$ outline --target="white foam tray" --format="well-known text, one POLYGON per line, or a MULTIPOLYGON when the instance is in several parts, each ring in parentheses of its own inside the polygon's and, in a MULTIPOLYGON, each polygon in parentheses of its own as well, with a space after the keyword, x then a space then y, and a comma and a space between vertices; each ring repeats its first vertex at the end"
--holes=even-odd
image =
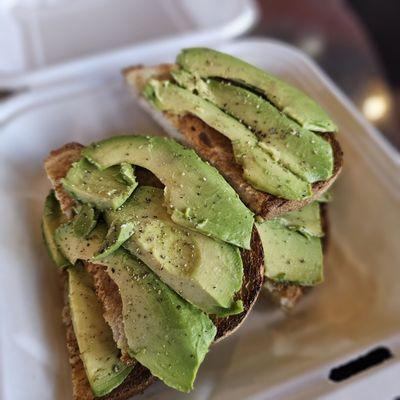
MULTIPOLYGON (((222 45, 221 50, 237 55, 294 83, 316 98, 329 112, 340 128, 339 138, 345 153, 345 167, 334 191, 335 200, 330 207, 331 227, 331 244, 326 261, 326 283, 313 290, 289 318, 261 298, 255 309, 237 334, 214 347, 201 368, 193 394, 183 395, 167 388, 159 382, 142 395, 141 399, 194 399, 198 400, 271 399, 391 399, 400 394, 400 312, 400 267, 399 160, 397 154, 361 116, 325 75, 302 53, 279 43, 263 40, 245 40, 222 45), (388 346, 394 355, 393 359, 340 383, 332 383, 328 379, 330 369, 378 345, 388 346)), ((41 399, 69 399, 71 394, 69 369, 60 314, 62 302, 54 266, 50 263, 41 239, 40 218, 43 201, 49 187, 42 166, 43 159, 50 150, 71 140, 86 143, 119 133, 159 134, 159 129, 138 107, 122 83, 118 70, 129 62, 124 56, 109 65, 107 80, 83 80, 73 83, 55 85, 19 96, 0 107, 0 202, 1 210, 0 237, 0 314, 1 320, 0 343, 0 398, 4 400, 41 399)), ((130 62, 153 63, 172 60, 174 55, 161 47, 156 54, 131 57, 130 62)))
POLYGON ((239 35, 251 27, 257 16, 257 10, 253 0, 208 0, 197 1, 187 0, 48 0, 21 1, 0 1, 0 88, 15 89, 32 88, 53 82, 60 79, 67 80, 92 71, 94 67, 104 75, 115 62, 125 56, 131 58, 155 54, 161 49, 172 49, 191 45, 220 42, 239 35))

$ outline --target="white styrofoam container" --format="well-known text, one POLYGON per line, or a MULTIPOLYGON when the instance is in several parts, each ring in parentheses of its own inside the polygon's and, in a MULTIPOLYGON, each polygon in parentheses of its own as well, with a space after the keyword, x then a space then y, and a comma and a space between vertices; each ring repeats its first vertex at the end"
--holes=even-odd
POLYGON ((158 53, 159 49, 174 49, 190 45, 211 43, 215 44, 242 34, 253 25, 257 16, 257 10, 253 0, 205 0, 199 1, 183 0, 87 0, 57 1, 46 6, 36 0, 37 6, 27 5, 23 6, 7 7, 8 2, 0 3, 0 88, 5 89, 32 88, 43 85, 88 75, 95 69, 104 75, 112 70, 108 67, 123 57, 133 59, 158 53))
MULTIPOLYGON (((318 100, 329 112, 340 128, 339 138, 345 152, 345 168, 334 190, 335 201, 330 206, 331 228, 331 246, 326 259, 326 282, 311 292, 289 318, 261 299, 243 327, 234 335, 213 348, 201 368, 194 392, 189 395, 180 394, 158 383, 145 392, 141 399, 309 399, 321 397, 332 399, 390 399, 400 395, 400 321, 398 292, 400 284, 400 216, 399 159, 397 154, 363 118, 324 74, 307 58, 297 50, 273 41, 251 39, 218 45, 221 50, 239 56, 296 84, 318 100), (329 382, 328 377, 331 368, 378 345, 386 345, 395 354, 391 360, 341 383, 329 382)), ((79 141, 85 144, 114 134, 127 133, 159 134, 160 130, 139 108, 120 79, 119 69, 131 63, 154 63, 173 60, 182 42, 178 40, 151 52, 143 51, 113 55, 108 63, 91 64, 86 71, 96 78, 60 82, 62 71, 54 75, 53 84, 39 85, 33 91, 19 95, 0 106, 0 202, 2 213, 0 229, 0 281, 3 286, 0 292, 0 396, 1 400, 40 399, 70 399, 70 378, 60 313, 62 302, 55 269, 49 260, 40 236, 40 219, 43 200, 49 188, 42 166, 43 159, 50 150, 69 141, 79 141)))

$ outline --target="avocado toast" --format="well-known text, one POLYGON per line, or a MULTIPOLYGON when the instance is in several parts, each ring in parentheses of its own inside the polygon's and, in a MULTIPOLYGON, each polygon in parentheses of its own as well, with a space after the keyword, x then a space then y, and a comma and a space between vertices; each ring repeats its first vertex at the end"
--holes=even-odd
MULTIPOLYGON (((160 123, 167 133, 193 148, 204 159, 216 167, 236 191, 242 200, 255 214, 260 228, 261 221, 276 220, 265 226, 277 233, 282 221, 281 217, 288 212, 297 212, 322 197, 340 174, 342 163, 342 152, 336 137, 337 128, 323 109, 303 92, 270 74, 232 56, 208 48, 190 48, 181 51, 176 58, 176 64, 164 64, 153 67, 137 66, 124 69, 125 79, 142 106, 160 123)), ((266 264, 266 287, 285 308, 291 308, 301 296, 306 288, 321 281, 323 277, 311 279, 309 275, 300 279, 277 270, 276 276, 268 273, 269 268, 266 264)), ((322 274, 321 239, 309 235, 307 239, 316 242, 312 250, 319 254, 319 274, 322 274)), ((287 235, 296 230, 286 228, 280 231, 282 240, 287 240, 287 235)), ((313 218, 323 225, 325 217, 320 218, 315 204, 313 218)), ((301 242, 302 236, 288 235, 299 240, 291 243, 294 249, 301 242)), ((311 272, 305 261, 301 270, 311 272)), ((270 247, 271 241, 265 240, 264 246, 270 247)), ((270 249, 264 248, 264 252, 268 253, 270 249)), ((304 236, 304 231, 296 234, 304 236)))
POLYGON ((213 341, 217 341, 233 332, 245 318, 255 301, 263 283, 263 254, 259 235, 253 224, 253 216, 218 172, 195 154, 172 140, 158 137, 122 136, 109 139, 85 148, 80 144, 72 143, 52 152, 45 162, 45 168, 54 190, 46 200, 42 222, 44 237, 51 256, 64 278, 66 303, 64 314, 73 380, 74 397, 81 399, 101 398, 124 399, 142 391, 158 377, 168 385, 182 391, 190 391, 199 366, 213 341), (227 206, 231 220, 225 216, 227 206))
POLYGON ((184 50, 178 55, 176 64, 163 64, 155 67, 135 66, 124 70, 125 79, 144 106, 166 130, 170 134, 196 150, 200 156, 214 165, 235 189, 243 201, 261 219, 270 219, 289 211, 296 210, 318 198, 331 186, 340 172, 342 164, 342 152, 335 136, 337 128, 320 106, 299 90, 263 71, 231 56, 209 49, 193 48, 184 50))

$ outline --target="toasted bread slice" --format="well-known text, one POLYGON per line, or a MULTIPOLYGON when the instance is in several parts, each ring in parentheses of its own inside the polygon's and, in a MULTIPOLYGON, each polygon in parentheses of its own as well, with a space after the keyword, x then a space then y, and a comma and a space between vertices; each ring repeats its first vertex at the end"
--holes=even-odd
MULTIPOLYGON (((216 342, 232 333, 242 324, 255 302, 262 288, 264 277, 264 266, 262 245, 256 229, 253 228, 251 244, 252 250, 241 250, 244 269, 244 277, 242 287, 235 297, 243 301, 244 311, 240 314, 222 318, 212 317, 217 329, 216 342)), ((127 341, 124 333, 122 315, 122 301, 116 286, 102 266, 90 263, 85 263, 86 268, 93 275, 96 292, 103 305, 105 319, 112 329, 114 339, 121 350, 122 355, 121 360, 128 364, 133 362, 127 351, 127 341)), ((83 146, 75 143, 66 145, 52 152, 46 160, 46 164, 53 168, 46 167, 46 171, 53 185, 58 184, 59 192, 59 200, 63 211, 68 215, 72 215, 74 202, 64 190, 59 182, 67 173, 73 161, 80 158, 83 146)), ((67 334, 74 385, 75 399, 90 399, 93 397, 78 397, 92 395, 79 357, 79 353, 70 322, 67 326, 67 334)), ((111 399, 125 399, 141 391, 151 383, 147 375, 143 373, 137 375, 137 366, 122 385, 104 398, 111 399), (135 374, 135 378, 131 378, 131 374, 135 374), (115 391, 115 397, 111 397, 115 391)), ((160 187, 162 185, 155 176, 146 170, 139 168, 135 172, 140 184, 149 184, 160 187)))
POLYGON ((140 95, 145 85, 149 79, 171 79, 170 72, 174 65, 170 64, 164 64, 154 67, 137 66, 128 68, 123 71, 126 81, 133 90, 135 96, 139 98, 139 102, 160 124, 168 134, 183 142, 194 149, 203 159, 214 165, 236 191, 244 203, 258 216, 263 219, 271 219, 289 211, 300 209, 318 198, 333 184, 342 169, 342 151, 333 133, 324 134, 324 136, 332 145, 334 157, 334 168, 332 177, 326 181, 317 182, 313 184, 313 195, 309 198, 300 201, 283 199, 255 189, 243 179, 242 167, 235 161, 231 143, 229 139, 215 130, 193 115, 178 116, 168 112, 162 112, 155 109, 140 95))

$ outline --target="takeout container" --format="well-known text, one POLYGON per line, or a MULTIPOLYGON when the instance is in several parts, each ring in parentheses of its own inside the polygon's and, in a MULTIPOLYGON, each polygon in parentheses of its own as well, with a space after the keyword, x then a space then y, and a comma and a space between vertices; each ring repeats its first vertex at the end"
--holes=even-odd
MULTIPOLYGON (((400 395, 400 296, 400 214, 399 159, 397 154, 312 61, 296 49, 274 41, 255 39, 238 40, 233 38, 250 27, 256 15, 253 3, 248 1, 191 2, 187 1, 138 2, 144 8, 136 9, 133 1, 126 0, 119 5, 132 8, 131 19, 133 25, 150 12, 153 6, 166 15, 165 32, 152 33, 157 24, 139 23, 137 35, 148 29, 149 36, 135 40, 135 30, 126 34, 133 37, 133 45, 119 37, 125 48, 103 42, 108 35, 99 36, 96 51, 84 59, 72 49, 60 58, 49 56, 47 64, 0 76, 0 87, 16 90, 17 94, 0 105, 0 202, 1 208, 0 231, 0 319, 0 398, 4 400, 35 399, 68 399, 71 395, 70 375, 61 316, 62 302, 57 272, 47 256, 40 234, 40 219, 43 200, 49 188, 41 163, 50 150, 66 142, 77 141, 87 144, 94 140, 121 133, 160 134, 161 130, 138 106, 123 83, 119 71, 127 65, 140 63, 151 64, 173 60, 180 48, 201 44, 212 46, 247 60, 280 76, 305 90, 326 108, 340 128, 339 138, 345 153, 344 170, 334 189, 334 200, 329 209, 331 224, 330 248, 326 260, 326 282, 310 292, 289 317, 261 299, 241 329, 234 335, 212 348, 200 370, 194 391, 188 395, 176 392, 159 383, 152 386, 139 399, 314 399, 392 399, 400 395), (329 371, 379 346, 385 346, 394 356, 387 361, 338 383, 329 380, 329 371)), ((51 27, 51 10, 47 9, 41 30, 51 27)), ((96 2, 76 0, 78 4, 94 9, 96 2)), ((83 30, 79 46, 89 54, 83 30)), ((112 7, 111 2, 103 1, 104 7, 112 7)), ((97 16, 87 10, 93 20, 97 16)), ((61 10, 54 14, 60 19, 61 10)))

